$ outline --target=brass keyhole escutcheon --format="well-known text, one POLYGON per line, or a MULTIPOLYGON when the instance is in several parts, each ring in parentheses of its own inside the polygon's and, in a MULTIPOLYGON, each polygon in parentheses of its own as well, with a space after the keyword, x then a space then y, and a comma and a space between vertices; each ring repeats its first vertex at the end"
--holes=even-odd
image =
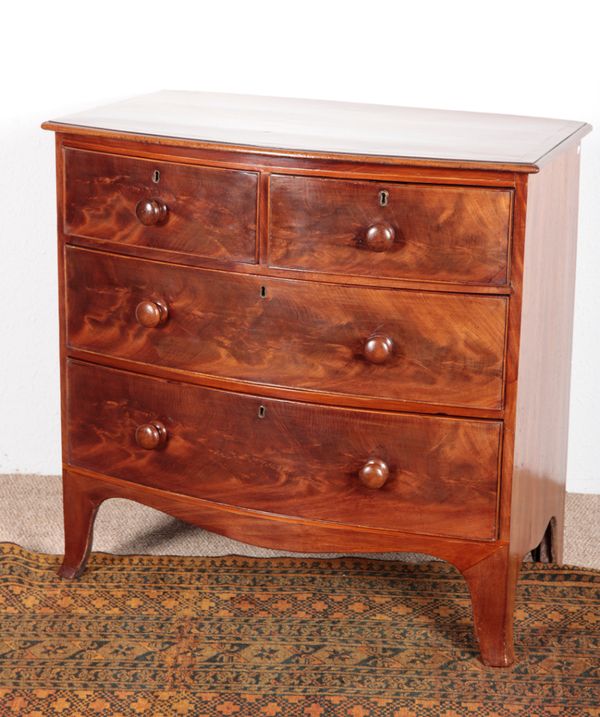
POLYGON ((266 408, 264 405, 260 405, 258 411, 258 417, 262 419, 263 418, 265 417, 266 413, 266 408))
POLYGON ((152 178, 153 183, 159 183, 160 179, 160 172, 157 168, 153 171, 152 178))
POLYGON ((379 202, 381 207, 387 206, 389 202, 389 192, 386 190, 381 190, 379 193, 379 202))
POLYGON ((267 289, 264 285, 260 287, 260 297, 262 298, 266 298, 267 294, 267 289))

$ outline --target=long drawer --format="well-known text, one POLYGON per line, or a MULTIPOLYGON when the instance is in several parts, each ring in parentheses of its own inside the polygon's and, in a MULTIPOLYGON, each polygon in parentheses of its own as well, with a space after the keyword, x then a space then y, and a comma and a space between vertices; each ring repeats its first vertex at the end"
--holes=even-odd
POLYGON ((124 252, 133 247, 141 248, 150 253, 154 250, 194 256, 210 263, 256 263, 257 199, 258 173, 164 162, 67 148, 64 153, 66 179, 65 190, 64 228, 66 233, 96 239, 124 252))
POLYGON ((512 200, 512 191, 506 189, 381 182, 275 175, 270 179, 270 219, 268 260, 270 266, 330 274, 501 286, 508 282, 512 200))
POLYGON ((70 465, 217 502, 284 515, 393 530, 487 540, 495 537, 501 422, 335 408, 297 402, 268 399, 162 380, 69 360, 67 374, 68 461, 70 465))
POLYGON ((505 334, 508 299, 503 297, 433 293, 345 286, 246 275, 174 266, 69 247, 66 253, 68 319, 67 342, 69 347, 145 363, 209 375, 310 391, 431 404, 493 409, 502 408, 505 334))

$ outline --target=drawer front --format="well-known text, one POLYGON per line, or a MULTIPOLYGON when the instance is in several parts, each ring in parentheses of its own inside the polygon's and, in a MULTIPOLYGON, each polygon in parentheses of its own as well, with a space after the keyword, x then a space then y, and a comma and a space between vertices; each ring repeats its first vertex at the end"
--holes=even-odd
POLYGON ((71 361, 68 365, 68 455, 70 464, 128 480, 222 503, 284 515, 379 528, 488 540, 495 537, 501 423, 495 422, 344 409, 256 397, 190 385, 186 385, 71 361))
POLYGON ((387 183, 288 176, 272 176, 270 187, 270 227, 268 260, 269 266, 343 275, 499 286, 507 284, 512 190, 387 183))
POLYGON ((66 193, 64 225, 66 233, 110 242, 116 247, 140 247, 197 256, 216 262, 231 262, 256 263, 257 174, 253 173, 178 164, 65 148, 66 193))
POLYGON ((501 408, 503 396, 503 363, 507 300, 502 297, 434 293, 354 287, 244 275, 168 265, 69 247, 67 251, 68 346, 139 362, 276 386, 364 397, 492 409, 501 408))

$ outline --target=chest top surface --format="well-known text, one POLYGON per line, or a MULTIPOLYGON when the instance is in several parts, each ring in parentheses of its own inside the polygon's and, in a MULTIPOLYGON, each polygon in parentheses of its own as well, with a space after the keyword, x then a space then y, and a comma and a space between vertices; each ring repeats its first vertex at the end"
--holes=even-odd
POLYGON ((520 171, 537 171, 537 165, 561 145, 585 135, 592 127, 583 122, 530 117, 287 98, 181 91, 160 91, 73 114, 45 123, 44 128, 73 133, 85 128, 111 133, 167 138, 210 144, 217 143, 240 147, 306 155, 359 155, 418 161, 428 160, 470 166, 491 164, 520 171))

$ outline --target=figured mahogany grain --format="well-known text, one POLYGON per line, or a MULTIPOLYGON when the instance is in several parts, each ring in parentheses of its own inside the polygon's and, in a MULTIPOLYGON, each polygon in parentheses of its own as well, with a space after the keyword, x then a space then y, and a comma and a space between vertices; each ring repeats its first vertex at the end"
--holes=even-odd
POLYGON ((477 167, 470 162, 463 166, 424 162, 424 160, 391 162, 388 158, 363 155, 350 156, 343 154, 328 155, 292 154, 264 151, 257 148, 243 148, 233 145, 180 142, 173 138, 142 138, 122 133, 106 133, 66 126, 64 133, 60 130, 56 133, 64 146, 94 151, 168 161, 279 174, 326 176, 351 179, 381 180, 433 184, 468 186, 513 187, 518 174, 499 165, 485 165, 477 167))
POLYGON ((322 521, 296 518, 231 506, 177 493, 164 488, 158 488, 128 481, 64 464, 63 481, 65 489, 65 528, 67 536, 62 576, 75 578, 84 568, 87 557, 88 537, 91 533, 96 512, 85 507, 89 503, 96 508, 107 498, 124 498, 136 501, 177 517, 187 522, 234 539, 269 548, 305 552, 386 552, 408 551, 435 555, 454 564, 462 572, 495 553, 500 545, 494 541, 476 541, 426 535, 322 521))
POLYGON ((268 264, 272 267, 299 269, 324 273, 336 273, 351 276, 396 277, 407 279, 501 286, 507 284, 512 191, 497 189, 436 186, 275 175, 271 177, 269 244, 268 264), (380 194, 383 190, 388 193, 385 206, 381 205, 380 194))
POLYGON ((215 261, 255 263, 257 251, 257 173, 171 163, 68 148, 64 150, 66 175, 64 229, 66 233, 109 242, 117 249, 124 245, 167 251, 177 254, 197 256, 215 261), (157 211, 155 224, 145 224, 152 202, 165 209, 162 214, 157 211))
POLYGON ((242 380, 315 391, 491 409, 501 409, 506 311, 508 303, 504 297, 472 296, 337 286, 200 270, 120 257, 67 247, 68 343, 70 347, 162 366, 242 380), (160 302, 168 308, 168 320, 156 329, 142 327, 136 319, 136 308, 143 301, 160 302), (371 346, 373 334, 390 339, 389 353, 383 363, 373 362, 371 346))
POLYGON ((226 504, 291 516, 412 532, 487 540, 495 538, 501 422, 495 422, 345 409, 249 396, 162 380, 72 361, 68 362, 68 464, 124 479, 226 504), (137 428, 157 421, 164 424, 168 438, 159 450, 147 450, 136 442, 137 428), (359 473, 369 458, 386 462, 390 476, 376 491, 362 484, 359 473))
MULTIPOLYGON (((453 150, 446 160, 426 149, 421 140, 448 121, 438 113, 413 111, 420 139, 410 157, 338 153, 313 146, 306 150, 243 146, 238 135, 228 143, 133 134, 121 127, 105 130, 50 123, 44 126, 57 130, 57 164, 65 534, 64 577, 75 577, 85 568, 97 507, 108 497, 130 498, 235 539, 269 547, 306 551, 408 551, 428 553, 455 563, 469 584, 482 661, 487 665, 506 666, 512 661, 512 616, 518 567, 524 554, 542 540, 548 559, 561 560, 578 168, 577 143, 592 128, 583 124, 533 120, 513 126, 533 129, 521 162, 507 157, 525 137, 507 129, 505 117, 492 120, 494 161, 454 152, 458 145, 436 130, 434 139, 453 150), (135 166, 145 173, 131 194, 131 174, 98 171, 97 157, 109 157, 117 170, 135 166), (147 167, 167 169, 149 188, 171 187, 172 197, 149 191, 147 167), (172 264, 212 267, 220 271, 179 269, 172 264), (122 174, 126 185, 116 190, 117 210, 110 195, 122 174), (467 416, 469 420, 435 417, 437 412, 467 416), (75 362, 69 355, 114 368, 75 362), (203 195, 221 177, 220 191, 203 195), (71 177, 84 178, 72 195, 71 177), (178 197, 191 198, 180 212, 178 197)), ((460 114, 460 131, 472 143, 468 115, 460 114)))

